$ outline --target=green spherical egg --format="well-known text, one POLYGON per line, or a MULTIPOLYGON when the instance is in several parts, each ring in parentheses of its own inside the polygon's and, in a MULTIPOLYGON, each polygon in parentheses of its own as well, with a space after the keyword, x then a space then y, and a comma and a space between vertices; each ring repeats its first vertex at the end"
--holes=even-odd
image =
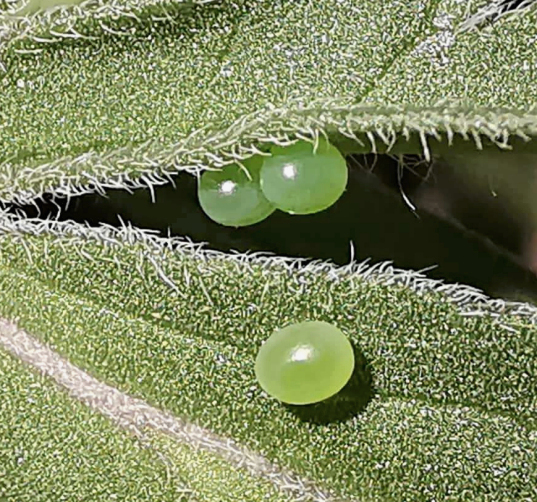
POLYGON ((349 380, 354 370, 354 354, 352 346, 348 339, 337 327, 323 321, 308 321, 290 325, 273 333, 260 348, 255 363, 255 373, 261 387, 270 395, 285 403, 301 405, 315 403, 331 397, 342 389, 349 380))
POLYGON ((260 188, 259 176, 263 160, 262 156, 256 155, 242 162, 252 177, 251 181, 245 172, 237 163, 226 166, 220 171, 206 171, 202 174, 198 187, 198 198, 203 211, 214 221, 223 225, 237 227, 250 225, 260 222, 277 209, 265 198, 260 188))
POLYGON ((345 190, 348 178, 348 169, 345 159, 338 149, 321 137, 316 153, 313 153, 314 145, 306 141, 300 141, 293 145, 286 147, 273 146, 270 151, 273 156, 264 158, 260 176, 261 188, 266 198, 277 208, 290 214, 309 214, 319 212, 333 205, 341 196, 345 190))

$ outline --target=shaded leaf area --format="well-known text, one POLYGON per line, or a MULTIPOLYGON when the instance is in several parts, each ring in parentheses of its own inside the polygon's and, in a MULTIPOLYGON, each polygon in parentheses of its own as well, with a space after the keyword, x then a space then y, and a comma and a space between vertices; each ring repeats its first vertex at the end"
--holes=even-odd
POLYGON ((192 493, 184 483, 184 478, 176 473, 171 479, 169 469, 154 451, 142 447, 138 440, 116 427, 98 413, 75 401, 62 392, 48 379, 33 373, 10 355, 0 350, 0 414, 2 418, 0 424, 0 501, 49 502, 53 500, 88 500, 103 502, 115 499, 121 500, 186 502, 192 500, 192 493))
MULTIPOLYGON (((247 263, 216 255, 209 259, 162 251, 162 273, 177 286, 175 293, 164 283, 151 263, 141 258, 139 245, 105 246, 91 239, 74 242, 64 235, 60 241, 45 235, 21 240, 3 236, 0 286, 10 293, 8 302, 1 302, 1 313, 47 342, 79 366, 123 390, 221 434, 233 438, 274 461, 345 495, 380 500, 432 497, 443 498, 463 493, 475 499, 489 492, 499 501, 533 496, 535 484, 534 448, 537 404, 532 386, 537 374, 536 327, 506 316, 499 323, 488 315, 464 317, 440 293, 419 295, 407 288, 371 284, 353 275, 335 280, 324 272, 299 274, 274 264, 247 263), (335 420, 311 420, 265 396, 255 381, 253 362, 259 345, 277 328, 307 319, 323 320, 339 326, 363 355, 363 370, 370 373, 371 394, 350 413, 335 420), (510 476, 500 478, 494 473, 508 465, 510 476)), ((363 386, 353 395, 356 402, 369 391, 363 386)))

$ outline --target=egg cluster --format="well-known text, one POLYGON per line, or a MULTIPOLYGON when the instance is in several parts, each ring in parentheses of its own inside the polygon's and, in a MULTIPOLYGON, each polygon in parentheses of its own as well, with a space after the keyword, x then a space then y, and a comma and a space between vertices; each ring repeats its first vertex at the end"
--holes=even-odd
POLYGON ((262 221, 276 210, 280 210, 290 214, 303 215, 319 212, 333 205, 341 196, 345 190, 348 178, 347 163, 339 150, 323 138, 319 138, 316 151, 311 143, 302 140, 288 147, 273 146, 270 151, 271 156, 267 157, 260 155, 253 156, 242 162, 248 173, 237 164, 231 164, 218 171, 205 171, 201 177, 198 187, 198 198, 203 211, 213 220, 223 225, 237 227, 250 225, 262 221))

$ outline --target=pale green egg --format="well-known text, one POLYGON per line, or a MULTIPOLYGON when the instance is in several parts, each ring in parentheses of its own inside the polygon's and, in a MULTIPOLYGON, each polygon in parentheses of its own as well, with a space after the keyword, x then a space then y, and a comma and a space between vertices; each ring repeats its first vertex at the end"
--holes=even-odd
POLYGON ((353 348, 347 337, 334 325, 320 321, 307 321, 288 326, 273 333, 260 348, 255 363, 255 373, 260 385, 268 394, 285 403, 301 405, 322 401, 334 395, 344 387, 353 373, 355 361, 353 348))
POLYGON ((314 145, 306 141, 300 141, 293 145, 285 147, 275 146, 271 148, 272 157, 265 157, 262 166, 260 176, 261 188, 265 196, 276 208, 291 214, 309 214, 321 211, 333 205, 341 196, 345 190, 348 179, 348 169, 345 159, 338 149, 323 138, 319 138, 318 148, 314 154, 314 145))
POLYGON ((202 174, 198 187, 198 199, 203 210, 209 218, 223 225, 237 227, 249 225, 262 221, 277 209, 265 198, 260 188, 259 174, 262 163, 262 156, 254 156, 242 162, 252 178, 250 179, 237 163, 226 166, 221 171, 206 171, 202 174))

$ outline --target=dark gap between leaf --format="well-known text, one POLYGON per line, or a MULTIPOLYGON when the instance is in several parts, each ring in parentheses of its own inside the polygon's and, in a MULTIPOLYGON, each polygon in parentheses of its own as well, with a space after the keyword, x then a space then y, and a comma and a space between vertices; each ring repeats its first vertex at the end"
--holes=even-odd
POLYGON ((511 15, 516 13, 520 14, 536 4, 536 0, 492 0, 489 4, 484 6, 475 13, 469 17, 462 23, 463 31, 472 27, 482 28, 481 27, 494 25, 498 20, 506 15, 511 15))
MULTIPOLYGON (((210 248, 226 252, 266 251, 285 256, 330 260, 339 266, 349 263, 351 240, 354 247, 355 260, 360 261, 370 258, 370 263, 391 260, 396 267, 418 270, 437 265, 426 273, 428 277, 475 286, 491 296, 537 303, 537 276, 525 266, 522 258, 526 224, 493 198, 466 187, 455 178, 450 179, 441 164, 431 166, 418 157, 405 157, 408 164, 399 182, 397 163, 390 155, 349 155, 349 183, 346 191, 337 203, 323 212, 305 216, 294 216, 278 211, 259 224, 236 229, 222 226, 207 218, 197 201, 197 179, 185 172, 175 177, 176 189, 170 184, 154 188, 156 203, 152 204, 149 189, 136 189, 132 195, 123 190, 108 189, 105 198, 95 193, 72 198, 67 208, 64 198, 52 202, 49 196, 37 203, 42 218, 49 217, 97 225, 101 222, 120 226, 118 216, 138 227, 160 230, 165 237, 169 226, 171 236, 187 236, 195 242, 206 242, 210 248), (441 197, 448 198, 452 207, 450 211, 442 210, 441 197), (403 199, 402 193, 418 207, 414 213, 403 199)), ((39 216, 34 205, 20 207, 29 218, 39 216)))
POLYGON ((527 9, 535 3, 535 0, 500 0, 500 2, 496 2, 497 4, 497 13, 493 16, 493 20, 497 19, 500 16, 510 12, 527 9))

